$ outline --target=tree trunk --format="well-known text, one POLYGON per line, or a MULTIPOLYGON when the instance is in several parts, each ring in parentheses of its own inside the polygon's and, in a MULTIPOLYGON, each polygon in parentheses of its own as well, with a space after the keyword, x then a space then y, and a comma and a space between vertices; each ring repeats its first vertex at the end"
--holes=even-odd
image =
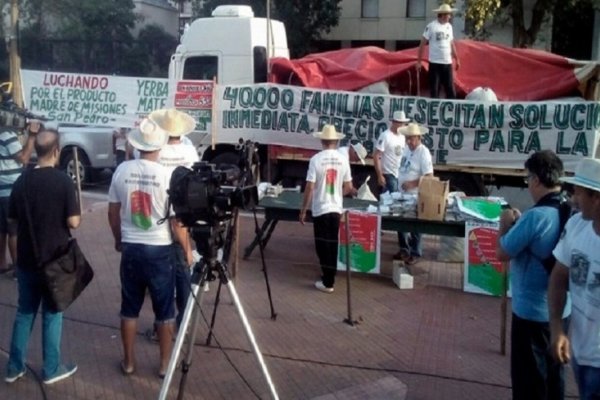
POLYGON ((533 46, 541 29, 541 27, 547 14, 551 15, 557 0, 537 0, 534 5, 532 11, 531 23, 528 29, 525 26, 523 4, 523 0, 511 0, 513 27, 513 47, 520 48, 529 48, 533 46))

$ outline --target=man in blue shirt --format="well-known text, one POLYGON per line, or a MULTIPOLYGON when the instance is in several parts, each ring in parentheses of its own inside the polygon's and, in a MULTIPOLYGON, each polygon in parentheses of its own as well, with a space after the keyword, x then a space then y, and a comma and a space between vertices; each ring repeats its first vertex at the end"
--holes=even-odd
MULTIPOLYGON (((510 261, 510 282, 512 291, 511 372, 513 399, 564 399, 564 372, 562 366, 554 360, 549 352, 550 338, 548 302, 548 292, 549 272, 544 265, 544 261, 550 256, 560 236, 560 221, 558 208, 550 204, 560 196, 560 178, 563 174, 563 163, 550 149, 533 153, 525 163, 528 190, 536 206, 526 211, 522 214, 516 209, 504 211, 501 216, 497 247, 497 257, 503 261, 510 261)), ((564 323, 570 314, 570 303, 563 314, 564 323)))

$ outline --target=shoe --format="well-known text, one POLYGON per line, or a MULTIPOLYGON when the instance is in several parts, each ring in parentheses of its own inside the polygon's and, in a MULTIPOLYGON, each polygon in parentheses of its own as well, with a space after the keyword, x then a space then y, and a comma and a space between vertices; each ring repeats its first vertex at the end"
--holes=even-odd
POLYGON ((413 265, 417 263, 419 259, 419 257, 413 256, 409 256, 405 261, 406 264, 409 265, 413 265))
POLYGON ((74 374, 77 370, 77 365, 73 364, 67 365, 61 365, 58 369, 55 375, 52 377, 47 378, 43 380, 43 383, 48 385, 55 383, 59 381, 67 378, 74 374))
POLYGON ((5 378, 5 382, 8 383, 13 383, 25 375, 25 370, 22 371, 15 374, 7 374, 7 376, 5 378))
POLYGON ((135 367, 133 366, 127 367, 124 360, 121 360, 120 364, 121 370, 121 371, 125 376, 132 375, 135 371, 135 367))
POLYGON ((203 292, 209 292, 210 290, 209 283, 207 280, 204 284, 203 288, 203 292))
POLYGON ((393 256, 393 260, 397 260, 405 262, 410 258, 409 252, 407 250, 403 249, 401 250, 400 250, 393 256))
POLYGON ((315 287, 319 290, 326 293, 331 293, 335 290, 334 289, 333 287, 327 287, 321 282, 323 281, 316 281, 315 283, 315 287))

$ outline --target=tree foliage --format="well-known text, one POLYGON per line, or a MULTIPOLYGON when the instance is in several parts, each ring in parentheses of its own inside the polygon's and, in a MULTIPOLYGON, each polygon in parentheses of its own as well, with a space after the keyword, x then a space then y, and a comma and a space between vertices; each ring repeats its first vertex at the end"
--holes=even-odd
MULTIPOLYGON (((320 39, 323 33, 328 33, 332 27, 338 25, 340 10, 339 4, 342 0, 271 0, 271 17, 281 21, 285 24, 288 38, 288 46, 293 57, 299 57, 305 55, 311 51, 311 44, 320 39)), ((266 0, 206 0, 202 9, 195 7, 199 16, 209 16, 216 6, 226 4, 233 4, 250 5, 256 17, 266 17, 266 0)))
POLYGON ((492 20, 499 15, 500 11, 505 11, 510 17, 513 29, 513 47, 531 47, 536 40, 544 22, 548 20, 553 14, 554 10, 557 5, 572 9, 591 7, 600 8, 600 0, 535 0, 531 12, 531 18, 530 22, 525 20, 525 4, 524 0, 469 0, 466 5, 465 16, 472 25, 474 30, 471 36, 476 36, 484 30, 485 23, 492 20))
MULTIPOLYGON (((142 28, 136 39, 131 33, 139 17, 134 12, 134 0, 20 0, 20 13, 19 44, 23 68, 49 69, 61 71, 110 74, 166 76, 170 57, 177 44, 177 40, 158 26, 147 26, 142 28)), ((0 4, 11 0, 0 0, 0 4)))

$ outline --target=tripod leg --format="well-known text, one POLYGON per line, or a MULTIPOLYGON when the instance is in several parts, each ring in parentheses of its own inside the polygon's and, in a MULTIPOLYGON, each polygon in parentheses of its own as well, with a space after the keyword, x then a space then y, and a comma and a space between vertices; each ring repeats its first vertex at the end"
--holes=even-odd
MULTIPOLYGON (((271 314, 271 319, 276 321, 277 314, 275 313, 270 287, 267 268, 264 255, 264 247, 265 245, 261 239, 258 244, 259 244, 259 248, 261 257, 262 267, 263 272, 267 289, 268 296, 271 314)), ((256 209, 254 209, 253 212, 255 227, 258 232, 259 226, 257 217, 256 213, 256 209)), ((273 225, 274 226, 275 222, 273 225)))
MULTIPOLYGON (((179 398, 184 393, 184 389, 187 378, 187 373, 191 364, 193 348, 194 348, 196 334, 201 311, 200 306, 203 294, 199 289, 203 287, 209 268, 205 265, 202 269, 200 283, 192 285, 192 289, 187 302, 172 353, 159 396, 159 400, 166 400, 167 398, 169 389, 186 336, 188 336, 187 351, 185 358, 182 362, 182 375, 179 387, 179 398), (198 307, 196 304, 196 299, 198 299, 198 307)), ((191 281, 194 282, 194 277, 191 281)))
POLYGON ((206 341, 206 345, 210 347, 212 339, 212 334, 216 319, 217 308, 219 304, 220 300, 220 296, 222 287, 222 282, 219 278, 219 283, 215 299, 215 303, 213 308, 213 312, 211 318, 211 322, 208 334, 206 341))
POLYGON ((264 377, 268 384, 272 399, 278 400, 279 398, 265 362, 261 352, 256 341, 250 325, 243 308, 234 285, 231 281, 225 283, 228 288, 238 312, 241 321, 258 362, 264 377))

